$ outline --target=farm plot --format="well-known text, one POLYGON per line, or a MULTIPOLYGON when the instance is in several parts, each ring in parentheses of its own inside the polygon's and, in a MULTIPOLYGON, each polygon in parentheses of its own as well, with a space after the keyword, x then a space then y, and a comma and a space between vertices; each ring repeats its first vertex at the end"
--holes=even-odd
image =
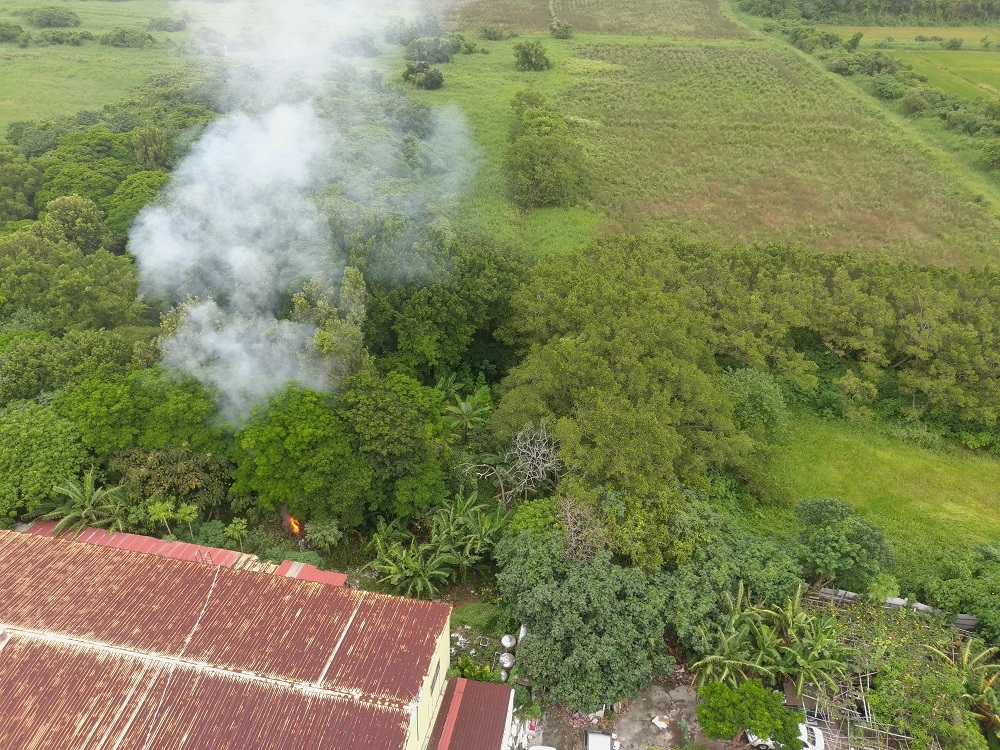
POLYGON ((996 44, 1000 39, 1000 25, 952 27, 910 26, 853 26, 820 24, 817 28, 836 33, 844 38, 849 38, 859 31, 863 33, 862 47, 888 38, 893 46, 903 45, 928 49, 940 48, 940 41, 917 41, 917 37, 931 38, 936 37, 942 40, 957 38, 962 40, 965 47, 980 46, 984 37, 996 44))
POLYGON ((912 66, 916 72, 926 76, 929 84, 954 94, 973 100, 979 97, 1000 97, 1000 53, 992 51, 951 51, 939 49, 924 51, 905 50, 893 51, 893 54, 912 66))
MULTIPOLYGON (((577 32, 620 34, 645 34, 707 38, 745 37, 747 31, 721 14, 718 0, 552 0, 551 6, 559 19, 569 22, 577 32)), ((546 29, 551 21, 550 3, 545 0, 471 0, 452 9, 452 21, 460 30, 475 31, 485 25, 496 25, 521 32, 532 32, 546 29)))
POLYGON ((958 182, 942 173, 918 145, 877 115, 877 111, 788 47, 722 41, 714 44, 642 45, 591 44, 579 47, 577 56, 589 62, 559 96, 560 109, 585 121, 593 148, 594 200, 612 224, 606 228, 642 231, 656 226, 725 242, 782 241, 821 251, 852 251, 887 254, 917 261, 961 265, 997 262, 999 246, 996 221, 961 192, 958 182))

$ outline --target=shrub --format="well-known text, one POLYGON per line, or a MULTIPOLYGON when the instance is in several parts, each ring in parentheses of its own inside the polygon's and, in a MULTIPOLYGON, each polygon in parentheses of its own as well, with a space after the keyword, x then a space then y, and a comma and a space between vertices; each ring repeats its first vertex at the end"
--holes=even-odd
POLYGON ((384 31, 384 38, 386 42, 405 46, 418 39, 438 36, 441 31, 439 24, 434 16, 423 16, 410 23, 399 17, 390 19, 384 31))
POLYGON ((52 6, 47 6, 30 11, 27 16, 29 23, 38 28, 51 28, 74 27, 81 25, 81 20, 78 14, 71 9, 52 6))
POLYGON ((23 28, 18 25, 6 22, 0 22, 0 43, 7 43, 16 42, 23 33, 23 28))
POLYGON ((154 38, 147 32, 137 27, 116 27, 106 34, 100 36, 100 44, 120 48, 144 48, 153 45, 155 42, 154 38))
POLYGON ((929 41, 929 37, 928 37, 924 35, 916 35, 914 39, 918 42, 925 42, 929 41))
POLYGON ((573 35, 572 27, 568 22, 556 20, 550 26, 550 33, 553 38, 560 39, 570 39, 573 35))
POLYGON ((439 69, 430 66, 429 62, 421 61, 414 63, 408 63, 402 75, 403 80, 412 84, 419 89, 432 90, 442 88, 444 79, 443 74, 439 69))
POLYGON ((904 113, 909 115, 913 115, 922 112, 928 108, 929 104, 924 97, 923 92, 919 89, 914 88, 907 92, 902 101, 901 106, 904 113))
POLYGON ((422 38, 414 40, 407 45, 406 54, 406 59, 436 64, 451 62, 454 55, 460 50, 461 41, 455 34, 444 37, 422 38))
POLYGON ((185 30, 187 23, 186 19, 180 18, 179 19, 167 17, 159 17, 157 18, 151 18, 148 23, 147 28, 152 31, 173 32, 177 32, 185 30))
POLYGON ((872 90, 874 95, 882 99, 891 100, 903 98, 908 88, 892 74, 878 74, 872 77, 872 90))
POLYGON ((498 26, 483 26, 480 30, 480 38, 490 41, 500 41, 517 37, 517 33, 512 31, 508 31, 498 26))
POLYGON ((983 156, 984 160, 989 167, 993 169, 1000 169, 1000 138, 992 138, 984 143, 983 148, 983 156))
POLYGON ((553 65, 547 56, 544 48, 540 42, 536 41, 530 42, 520 42, 514 45, 514 53, 516 60, 516 68, 520 71, 540 71, 550 69, 553 65))
POLYGON ((960 38, 952 38, 942 42, 941 43, 942 48, 949 50, 958 50, 962 48, 964 41, 960 38))
POLYGON ((95 39, 94 35, 88 31, 79 32, 62 29, 45 29, 37 34, 34 38, 35 43, 41 45, 57 45, 80 46, 86 41, 91 41, 95 39))

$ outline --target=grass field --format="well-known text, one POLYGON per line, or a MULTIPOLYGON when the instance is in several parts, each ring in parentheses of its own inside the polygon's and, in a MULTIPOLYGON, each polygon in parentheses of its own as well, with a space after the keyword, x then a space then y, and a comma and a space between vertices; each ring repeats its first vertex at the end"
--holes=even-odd
MULTIPOLYGON (((86 42, 81 46, 33 46, 22 48, 12 43, 0 44, 0 138, 11 121, 47 118, 72 114, 82 109, 99 109, 156 73, 171 69, 182 62, 162 43, 167 34, 155 33, 158 43, 155 47, 146 49, 120 49, 103 46, 95 42, 86 42)), ((128 0, 124 2, 80 2, 69 5, 81 18, 82 25, 75 30, 101 34, 116 26, 145 25, 151 17, 177 15, 168 0, 128 0)), ((32 32, 36 31, 25 20, 24 13, 30 9, 54 4, 46 0, 13 0, 0 7, 0 21, 15 23, 32 32)))
POLYGON ((505 181, 500 167, 513 119, 509 103, 516 92, 528 88, 536 89, 553 100, 573 80, 572 63, 576 42, 551 40, 545 44, 555 64, 555 69, 543 73, 519 72, 515 69, 512 48, 517 39, 500 42, 482 42, 491 52, 487 55, 459 55, 451 64, 440 66, 445 75, 445 88, 438 91, 412 91, 412 97, 431 106, 456 105, 464 112, 479 150, 475 184, 455 218, 461 224, 522 245, 537 255, 567 251, 592 239, 604 220, 603 213, 596 207, 545 208, 522 214, 508 201, 505 181))
MULTIPOLYGON (((104 46, 90 40, 79 46, 29 46, 23 49, 15 43, 0 44, 0 141, 10 121, 41 119, 73 114, 82 109, 98 110, 157 73, 167 72, 188 63, 183 56, 173 51, 170 40, 181 43, 190 39, 190 31, 206 24, 234 23, 226 3, 182 2, 175 0, 125 0, 101 2, 96 1, 67 3, 82 19, 77 31, 88 31, 98 36, 118 26, 145 28, 152 17, 189 18, 188 31, 175 33, 151 32, 157 44, 145 49, 125 49, 104 46)), ((51 0, 9 0, 0 5, 0 22, 16 23, 33 34, 39 32, 26 21, 25 14, 32 9, 55 5, 51 0)))
POLYGON ((818 27, 836 33, 846 39, 859 31, 864 33, 861 48, 871 51, 874 43, 889 37, 893 38, 888 52, 914 67, 915 71, 928 77, 929 83, 946 91, 972 99, 981 96, 1000 96, 1000 27, 877 27, 827 26, 818 27), (964 45, 961 50, 944 50, 939 42, 917 42, 915 36, 963 39, 964 45), (984 48, 982 42, 985 37, 991 45, 984 48))
POLYGON ((900 50, 893 53, 905 62, 911 65, 916 72, 927 76, 928 83, 949 92, 973 100, 979 97, 1000 97, 1000 53, 992 51, 956 51, 936 50, 922 51, 900 50))
POLYGON ((855 426, 805 417, 797 422, 790 439, 774 468, 774 481, 789 501, 807 497, 839 497, 851 503, 866 517, 886 529, 897 554, 901 571, 914 570, 933 552, 1000 539, 1000 460, 956 450, 946 452, 923 448, 855 426))
POLYGON ((708 38, 744 37, 748 31, 722 14, 717 0, 632 0, 628 2, 611 2, 604 0, 505 0, 472 0, 449 7, 450 20, 458 29, 475 32, 484 25, 495 25, 525 33, 545 31, 551 22, 550 4, 559 19, 570 23, 577 32, 591 33, 657 35, 708 38))
POLYGON ((460 56, 444 68, 445 89, 416 94, 427 103, 455 103, 464 110, 483 155, 470 213, 498 233, 511 232, 545 252, 573 246, 593 232, 664 228, 725 242, 780 240, 823 251, 881 252, 920 261, 963 265, 997 261, 1000 239, 995 221, 911 139, 878 115, 874 106, 847 92, 841 83, 780 42, 765 41, 670 42, 661 38, 582 35, 573 40, 544 42, 556 66, 544 73, 518 73, 513 67, 512 42, 486 43, 491 55, 460 56), (534 88, 546 94, 572 120, 591 167, 591 200, 583 209, 549 209, 546 221, 554 231, 542 240, 527 225, 539 212, 520 218, 506 200, 499 166, 511 122, 509 100, 520 88, 534 88))

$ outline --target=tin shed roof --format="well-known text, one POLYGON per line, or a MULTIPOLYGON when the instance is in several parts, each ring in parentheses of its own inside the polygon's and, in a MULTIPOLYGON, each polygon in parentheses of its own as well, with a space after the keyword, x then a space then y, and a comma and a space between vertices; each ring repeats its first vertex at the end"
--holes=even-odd
POLYGON ((402 748, 409 720, 408 708, 419 692, 449 618, 449 606, 329 586, 323 584, 0 530, 0 625, 10 636, 0 647, 0 698, 6 718, 0 724, 0 746, 28 750, 132 750, 187 750, 238 747, 242 750, 282 750, 286 748, 402 748))
POLYGON ((513 702, 513 689, 507 685, 456 678, 449 680, 429 743, 428 750, 501 750, 511 717, 513 702))
MULTIPOLYGON (((169 542, 152 537, 122 532, 110 532, 106 530, 89 527, 74 535, 64 533, 61 538, 77 542, 118 548, 152 555, 239 569, 248 569, 260 572, 271 572, 276 575, 339 586, 343 586, 348 578, 345 574, 331 571, 322 571, 311 565, 287 560, 276 566, 262 563, 253 555, 226 549, 209 547, 178 541, 169 542)), ((45 536, 55 536, 56 521, 35 520, 22 529, 24 533, 45 536)))

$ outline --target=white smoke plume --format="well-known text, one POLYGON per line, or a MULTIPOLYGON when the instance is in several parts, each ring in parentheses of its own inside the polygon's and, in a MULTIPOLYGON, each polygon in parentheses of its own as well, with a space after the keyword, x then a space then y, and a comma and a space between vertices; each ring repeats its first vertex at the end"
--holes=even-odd
MULTIPOLYGON (((214 121, 174 171, 159 201, 140 214, 131 231, 130 248, 140 265, 143 291, 150 297, 188 303, 174 336, 163 343, 164 364, 188 371, 221 393, 223 415, 236 422, 290 380, 318 389, 335 388, 310 361, 313 326, 276 318, 278 306, 311 278, 339 279, 342 261, 333 247, 327 222, 312 200, 318 190, 333 182, 355 202, 384 201, 383 185, 348 152, 359 144, 346 145, 332 118, 322 111, 324 92, 338 84, 338 76, 369 75, 379 59, 358 60, 341 53, 344 39, 365 32, 379 35, 389 15, 412 15, 415 9, 398 3, 380 7, 359 1, 286 0, 264 4, 226 3, 223 44, 228 79, 223 98, 227 114, 214 121)), ((447 146, 447 156, 433 188, 392 198, 392 208, 414 214, 458 191, 472 170, 473 150, 462 115, 455 109, 438 112, 429 143, 447 146)), ((361 146, 369 160, 390 159, 400 146, 386 139, 402 137, 385 130, 361 146)), ((367 89, 358 85, 351 92, 363 98, 367 89)), ((386 77, 398 77, 399 71, 385 70, 386 77)))

